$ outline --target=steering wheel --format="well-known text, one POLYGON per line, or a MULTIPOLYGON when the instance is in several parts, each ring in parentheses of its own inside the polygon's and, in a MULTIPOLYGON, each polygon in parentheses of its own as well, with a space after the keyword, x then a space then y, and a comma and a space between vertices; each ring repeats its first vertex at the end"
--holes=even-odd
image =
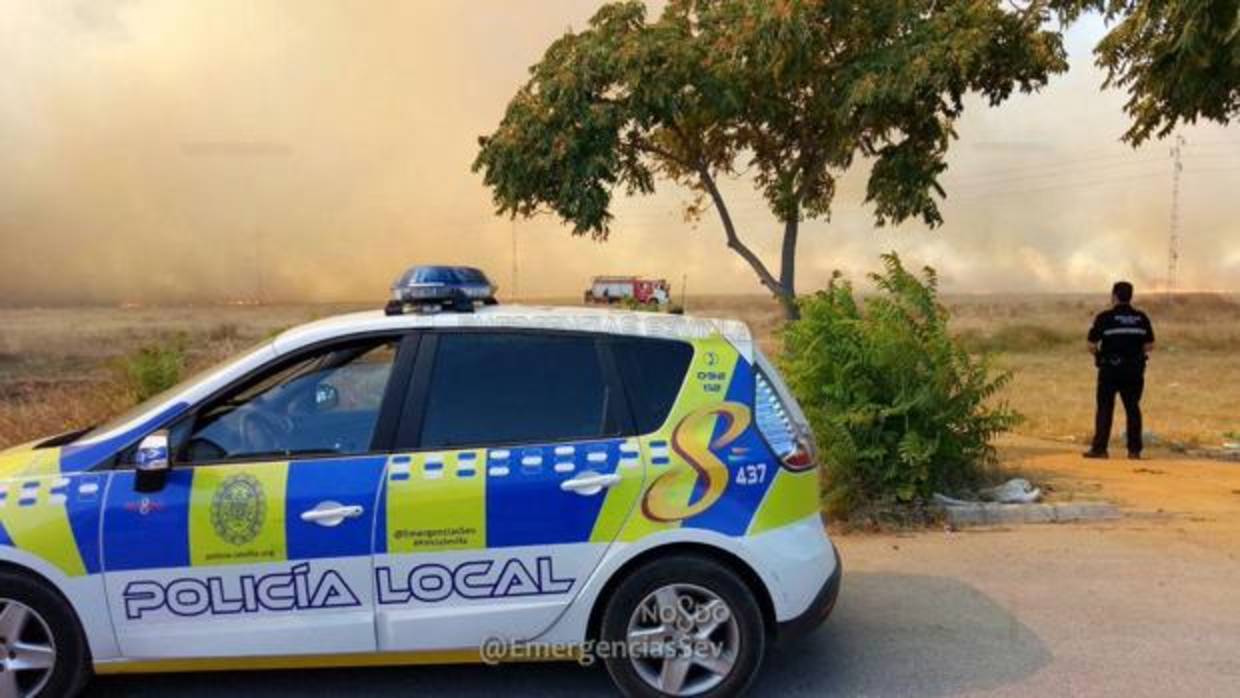
POLYGON ((237 431, 244 453, 270 453, 285 450, 287 446, 287 436, 293 425, 287 420, 263 411, 250 408, 241 408, 238 413, 237 431))

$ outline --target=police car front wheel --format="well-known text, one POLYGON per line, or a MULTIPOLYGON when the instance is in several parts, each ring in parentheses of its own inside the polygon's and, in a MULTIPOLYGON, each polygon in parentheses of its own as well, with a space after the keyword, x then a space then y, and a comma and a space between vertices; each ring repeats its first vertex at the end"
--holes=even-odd
POLYGON ((45 698, 75 695, 86 678, 87 652, 84 639, 71 609, 61 597, 41 582, 27 575, 6 570, 0 572, 0 698, 45 698))
POLYGON ((766 635, 761 613, 750 589, 731 569, 709 558, 685 554, 653 561, 626 578, 615 591, 605 609, 601 629, 602 638, 609 647, 620 646, 625 651, 612 653, 605 663, 617 686, 628 696, 698 696, 714 698, 741 694, 756 676, 764 652, 766 635))

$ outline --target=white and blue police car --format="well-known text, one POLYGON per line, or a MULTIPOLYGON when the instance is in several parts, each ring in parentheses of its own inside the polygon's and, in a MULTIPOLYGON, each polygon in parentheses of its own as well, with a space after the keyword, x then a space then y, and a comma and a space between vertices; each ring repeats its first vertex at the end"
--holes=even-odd
POLYGON ((32 442, 0 453, 0 696, 73 696, 92 674, 563 658, 588 654, 603 661, 621 692, 638 696, 728 696, 749 687, 772 640, 814 627, 830 613, 838 593, 841 565, 820 518, 815 450, 805 417, 743 323, 650 313, 495 305, 491 283, 477 269, 415 268, 395 283, 387 309, 332 318, 293 329, 99 427, 32 442))

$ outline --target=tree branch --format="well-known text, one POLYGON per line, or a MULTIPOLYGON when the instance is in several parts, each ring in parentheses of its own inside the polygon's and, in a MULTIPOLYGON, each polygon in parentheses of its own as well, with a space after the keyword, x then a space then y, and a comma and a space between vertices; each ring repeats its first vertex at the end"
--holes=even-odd
POLYGON ((629 141, 626 145, 637 151, 661 157, 676 163, 687 169, 695 169, 695 165, 679 157, 667 150, 654 145, 635 141, 629 141))
MULTIPOLYGON (((701 183, 708 193, 719 215, 726 234, 727 245, 744 259, 758 275, 760 282, 779 298, 784 299, 787 295, 785 288, 760 259, 739 237, 727 206, 706 162, 700 156, 696 162, 688 162, 669 151, 656 145, 631 139, 627 142, 628 146, 638 151, 658 156, 679 164, 689 170, 696 170, 700 177, 701 183)), ((688 142, 684 134, 674 122, 671 126, 673 132, 681 141, 682 146, 688 150, 688 142)))
POLYGON ((698 170, 702 184, 710 196, 715 207, 719 214, 727 239, 727 245, 744 259, 757 274, 762 284, 782 299, 786 293, 779 281, 771 273, 759 257, 746 245, 740 240, 726 204, 714 180, 706 166, 701 166, 698 170))

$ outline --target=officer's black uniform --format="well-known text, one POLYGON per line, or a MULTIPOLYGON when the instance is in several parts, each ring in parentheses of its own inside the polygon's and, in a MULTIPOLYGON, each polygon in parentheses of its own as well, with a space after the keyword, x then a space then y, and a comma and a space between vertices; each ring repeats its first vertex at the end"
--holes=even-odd
POLYGON ((1095 359, 1098 367, 1096 424, 1091 453, 1106 454, 1111 432, 1116 393, 1120 394, 1127 416, 1127 447, 1130 455, 1140 455, 1142 448, 1142 418, 1140 402, 1144 388, 1144 377, 1147 358, 1145 347, 1155 341, 1154 329, 1147 315, 1128 304, 1120 304, 1096 316, 1088 335, 1089 343, 1101 343, 1095 359))

